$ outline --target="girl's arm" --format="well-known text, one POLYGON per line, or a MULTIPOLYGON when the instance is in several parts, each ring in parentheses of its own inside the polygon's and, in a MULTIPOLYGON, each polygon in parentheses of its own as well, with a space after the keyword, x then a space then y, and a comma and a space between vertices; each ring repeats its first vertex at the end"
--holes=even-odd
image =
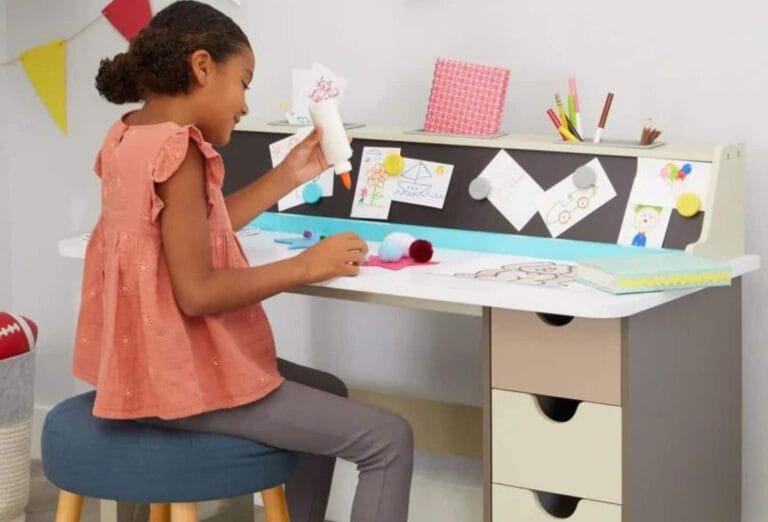
POLYGON ((239 230, 273 205, 280 199, 296 187, 293 176, 279 167, 272 169, 262 176, 245 187, 227 196, 225 201, 232 226, 235 231, 239 230))
POLYGON ((313 178, 326 169, 328 165, 320 147, 320 140, 322 133, 319 128, 315 128, 308 136, 293 149, 278 166, 245 187, 225 198, 226 203, 233 229, 238 230, 249 223, 256 217, 275 204, 278 200, 303 183, 313 178))
MULTIPOLYGON (((186 158, 178 169, 167 181, 156 185, 156 191, 165 204, 160 216, 163 247, 176 301, 183 313, 190 316, 215 314, 255 303, 300 284, 316 282, 342 275, 356 275, 367 251, 366 243, 354 234, 342 234, 330 237, 295 257, 266 265, 246 268, 214 268, 212 263, 210 239, 207 216, 207 203, 203 157, 197 146, 190 142, 186 158)), ((253 199, 261 199, 255 193, 253 199)))

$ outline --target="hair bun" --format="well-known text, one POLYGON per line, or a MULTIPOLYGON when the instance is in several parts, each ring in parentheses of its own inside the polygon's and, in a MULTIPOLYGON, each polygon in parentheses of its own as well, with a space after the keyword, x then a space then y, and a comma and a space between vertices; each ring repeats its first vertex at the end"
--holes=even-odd
POLYGON ((120 104, 140 101, 142 99, 136 79, 137 69, 133 56, 129 53, 118 53, 114 58, 101 60, 95 83, 97 89, 102 96, 112 103, 120 104))

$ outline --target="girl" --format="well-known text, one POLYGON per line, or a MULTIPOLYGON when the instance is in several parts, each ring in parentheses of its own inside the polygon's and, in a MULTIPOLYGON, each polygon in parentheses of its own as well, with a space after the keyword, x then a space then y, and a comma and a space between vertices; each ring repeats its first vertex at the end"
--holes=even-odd
POLYGON ((206 4, 181 0, 160 11, 132 41, 128 51, 101 62, 95 85, 104 98, 115 103, 144 101, 142 108, 125 115, 110 128, 94 166, 102 184, 102 211, 87 248, 73 372, 97 388, 94 415, 114 419, 137 419, 166 427, 229 434, 300 452, 301 464, 295 478, 286 487, 293 521, 323 521, 336 456, 358 464, 359 481, 352 509, 351 521, 394 522, 407 520, 413 457, 412 431, 405 420, 391 412, 348 400, 345 385, 336 377, 276 358, 272 335, 260 301, 294 286, 357 273, 368 247, 355 234, 334 235, 292 259, 250 268, 233 230, 239 229, 298 185, 316 176, 328 166, 319 146, 321 130, 316 128, 281 164, 245 188, 225 198, 221 191, 224 170, 221 158, 211 145, 226 145, 237 121, 248 112, 244 94, 253 76, 254 58, 247 37, 231 19, 206 4))

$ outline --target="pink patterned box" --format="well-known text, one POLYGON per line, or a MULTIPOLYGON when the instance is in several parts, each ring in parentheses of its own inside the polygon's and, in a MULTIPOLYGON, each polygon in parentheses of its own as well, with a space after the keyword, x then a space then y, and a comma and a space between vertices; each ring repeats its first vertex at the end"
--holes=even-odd
POLYGON ((440 58, 436 63, 424 130, 430 132, 471 135, 493 135, 499 132, 510 72, 508 69, 466 63, 440 58))

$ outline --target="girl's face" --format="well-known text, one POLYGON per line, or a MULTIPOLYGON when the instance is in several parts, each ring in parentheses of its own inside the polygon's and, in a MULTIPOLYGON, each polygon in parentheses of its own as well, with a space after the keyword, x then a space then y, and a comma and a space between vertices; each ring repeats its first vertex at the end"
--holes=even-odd
POLYGON ((216 63, 211 60, 201 68, 197 68, 193 58, 192 68, 198 80, 199 88, 197 92, 198 110, 197 124, 207 141, 217 145, 224 145, 230 141, 232 131, 242 116, 248 113, 248 108, 245 97, 245 93, 253 77, 255 61, 252 51, 248 48, 244 48, 241 52, 231 56, 221 63, 216 63))

